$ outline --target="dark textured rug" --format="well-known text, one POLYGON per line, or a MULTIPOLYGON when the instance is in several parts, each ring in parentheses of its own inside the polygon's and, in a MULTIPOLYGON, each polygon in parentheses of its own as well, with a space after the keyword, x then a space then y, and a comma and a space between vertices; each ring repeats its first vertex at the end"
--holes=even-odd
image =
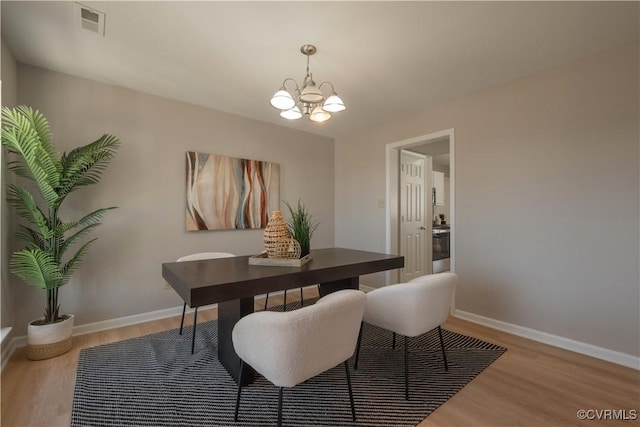
MULTIPOLYGON (((278 389, 259 375, 255 383, 243 388, 239 419, 236 424, 233 420, 236 392, 236 385, 216 358, 217 320, 197 325, 196 354, 190 354, 191 329, 187 328, 182 336, 173 330, 81 350, 73 401, 71 426, 219 426, 256 427, 276 424, 278 389)), ((351 423, 350 405, 344 369, 342 365, 284 392, 283 426, 414 426, 461 389, 501 355, 506 349, 474 338, 443 330, 450 370, 445 371, 436 330, 410 341, 410 374, 411 400, 404 400, 404 375, 403 340, 399 339, 395 350, 391 348, 391 333, 365 324, 358 371, 351 370, 357 417, 357 423, 351 423)))

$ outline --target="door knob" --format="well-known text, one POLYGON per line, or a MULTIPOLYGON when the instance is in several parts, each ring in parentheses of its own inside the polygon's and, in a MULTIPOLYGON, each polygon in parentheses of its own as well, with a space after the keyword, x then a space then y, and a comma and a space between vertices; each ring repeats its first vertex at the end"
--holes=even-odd
POLYGON ((424 226, 422 226, 418 229, 422 230, 426 230, 427 228, 424 226))

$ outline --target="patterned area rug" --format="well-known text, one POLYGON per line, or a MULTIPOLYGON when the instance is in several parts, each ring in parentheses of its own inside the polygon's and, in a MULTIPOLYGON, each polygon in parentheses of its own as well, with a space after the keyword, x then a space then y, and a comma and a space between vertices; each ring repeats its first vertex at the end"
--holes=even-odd
MULTIPOLYGON (((253 384, 243 388, 239 419, 236 424, 233 419, 237 386, 216 359, 217 320, 197 325, 195 355, 190 352, 191 329, 187 327, 181 336, 177 329, 81 350, 73 401, 71 426, 215 426, 256 427, 276 424, 278 389, 259 375, 253 384)), ((391 348, 391 333, 365 324, 358 371, 350 369, 358 422, 352 424, 346 377, 342 364, 319 376, 284 392, 283 426, 414 426, 461 389, 501 355, 507 349, 473 338, 442 329, 450 370, 445 371, 436 330, 410 341, 410 401, 404 400, 404 363, 403 340, 400 336, 395 350, 391 348)))

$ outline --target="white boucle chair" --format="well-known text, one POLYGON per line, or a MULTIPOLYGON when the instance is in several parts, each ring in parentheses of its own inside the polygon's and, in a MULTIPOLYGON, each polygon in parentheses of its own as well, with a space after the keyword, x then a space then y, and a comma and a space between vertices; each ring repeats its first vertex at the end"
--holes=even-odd
MULTIPOLYGON (((235 255, 231 253, 223 252, 204 252, 200 253, 196 253, 189 255, 181 257, 176 262, 192 261, 209 259, 224 258, 235 257, 235 255)), ((198 307, 195 307, 194 314, 193 329, 191 349, 191 353, 194 354, 195 341, 197 318, 198 307)), ((184 302, 179 334, 182 335, 184 322, 187 303, 184 302)))
MULTIPOLYGON (((261 311, 246 316, 239 320, 233 330, 232 338, 235 350, 241 359, 240 378, 246 362, 279 389, 278 412, 278 427, 282 421, 283 387, 293 387, 344 362, 346 374, 353 420, 356 418, 349 369, 347 361, 354 353, 365 306, 366 297, 362 291, 351 289, 334 292, 325 296, 312 305, 294 311, 284 312, 261 311)), ((234 421, 238 420, 241 386, 238 384, 234 421)))
MULTIPOLYGON (((439 335, 445 367, 448 371, 448 367, 441 326, 448 318, 454 291, 458 281, 458 275, 450 272, 419 276, 407 283, 401 283, 380 288, 367 293, 365 312, 363 318, 363 322, 386 329, 394 333, 393 345, 395 349, 395 334, 404 335, 405 391, 405 398, 409 400, 409 368, 408 364, 409 342, 409 337, 416 337, 437 328, 439 335)), ((358 369, 358 363, 362 331, 361 327, 357 348, 354 369, 358 369)))

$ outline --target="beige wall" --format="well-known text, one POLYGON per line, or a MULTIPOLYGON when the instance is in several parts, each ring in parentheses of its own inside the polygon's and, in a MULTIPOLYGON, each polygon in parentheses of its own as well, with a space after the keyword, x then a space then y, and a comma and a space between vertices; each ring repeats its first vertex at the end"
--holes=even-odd
MULTIPOLYGON (((5 327, 12 326, 13 313, 14 313, 11 293, 8 263, 10 247, 11 224, 10 219, 11 213, 6 202, 6 184, 8 177, 6 166, 6 158, 4 149, 0 149, 0 209, 2 217, 0 224, 0 271, 0 326, 5 327)), ((0 62, 1 100, 3 106, 14 107, 17 103, 17 64, 11 52, 6 45, 4 40, 0 40, 0 51, 1 55, 0 62)))
MULTIPOLYGON (((183 303, 173 290, 165 290, 161 274, 161 263, 172 261, 185 254, 202 251, 227 251, 239 254, 256 254, 263 249, 261 230, 185 232, 185 152, 189 150, 277 162, 281 164, 281 198, 293 202, 301 198, 321 224, 313 238, 312 248, 329 247, 334 245, 333 165, 334 145, 331 139, 116 87, 19 64, 19 102, 39 108, 49 120, 58 149, 64 150, 93 141, 103 133, 110 133, 121 139, 123 146, 98 185, 81 190, 69 198, 64 214, 75 217, 98 207, 119 206, 105 216, 102 226, 96 234, 98 238, 72 282, 61 291, 62 311, 76 314, 76 325, 177 306, 183 303)), ((20 307, 14 326, 24 333, 26 323, 40 314, 45 299, 41 291, 23 285, 15 287, 20 307)))
POLYGON ((0 60, 0 64, 2 87, 2 105, 11 107, 17 105, 17 64, 12 53, 4 41, 0 39, 0 51, 1 55, 0 60))
MULTIPOLYGON (((455 128, 456 267, 462 279, 457 293, 457 309, 637 356, 640 352, 639 301, 639 46, 635 44, 578 60, 408 117, 381 125, 352 136, 336 140, 336 245, 382 251, 385 247, 385 210, 377 206, 377 200, 385 197, 385 144, 451 128, 455 128)), ((368 278, 378 285, 381 276, 368 278)))

